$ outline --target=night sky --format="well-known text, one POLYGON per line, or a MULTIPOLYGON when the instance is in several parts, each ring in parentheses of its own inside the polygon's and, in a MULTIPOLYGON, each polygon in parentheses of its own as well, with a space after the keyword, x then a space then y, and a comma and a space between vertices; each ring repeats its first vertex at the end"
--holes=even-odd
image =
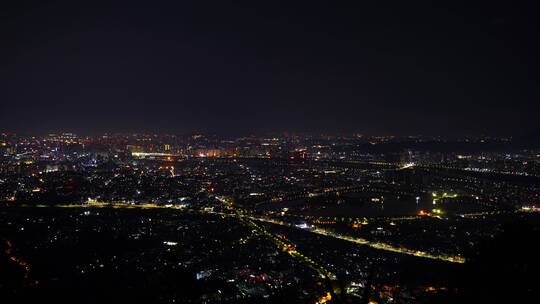
POLYGON ((273 131, 356 132, 367 134, 423 134, 456 135, 469 134, 520 135, 538 131, 539 96, 539 24, 536 10, 513 1, 503 3, 466 1, 467 5, 419 4, 415 1, 399 1, 399 6, 386 1, 355 1, 301 2, 253 1, 198 1, 108 1, 100 4, 94 1, 10 1, 3 1, 0 10, 0 131, 43 132, 63 131, 88 132, 119 131, 192 132, 196 131, 238 134, 273 131))

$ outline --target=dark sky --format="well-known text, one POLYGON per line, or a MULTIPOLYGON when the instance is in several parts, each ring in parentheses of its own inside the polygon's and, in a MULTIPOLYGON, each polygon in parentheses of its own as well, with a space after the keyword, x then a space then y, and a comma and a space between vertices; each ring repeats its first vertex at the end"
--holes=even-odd
POLYGON ((360 132, 367 134, 519 134, 538 131, 539 96, 539 24, 536 10, 513 1, 504 3, 467 1, 465 6, 451 0, 452 6, 427 4, 414 1, 396 1, 400 6, 387 1, 315 1, 303 2, 198 0, 194 1, 106 1, 35 1, 3 1, 0 10, 0 130, 23 132, 74 131, 81 132, 123 131, 212 132, 235 134, 268 131, 360 132))

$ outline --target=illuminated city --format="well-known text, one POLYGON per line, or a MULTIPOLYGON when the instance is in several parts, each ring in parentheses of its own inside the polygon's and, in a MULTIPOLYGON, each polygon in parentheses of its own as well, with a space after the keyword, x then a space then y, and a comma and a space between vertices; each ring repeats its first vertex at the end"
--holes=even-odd
POLYGON ((420 2, 416 1, 98 1, 6 1, 0 12, 0 303, 136 304, 406 304, 535 303, 540 296, 537 276, 540 271, 540 104, 540 50, 538 9, 529 3, 517 1, 420 2))
MULTIPOLYGON (((465 271, 471 253, 486 241, 497 237, 504 225, 515 221, 538 222, 540 201, 540 150, 504 152, 433 152, 423 147, 453 144, 439 138, 397 137, 277 135, 262 137, 224 138, 204 135, 110 134, 98 136, 79 136, 72 133, 50 134, 40 137, 3 133, 1 138, 2 158, 0 174, 4 260, 17 280, 11 282, 14 293, 27 288, 39 291, 67 286, 77 295, 84 294, 90 286, 104 292, 95 294, 97 301, 110 292, 107 286, 117 279, 137 299, 137 288, 152 287, 148 300, 191 302, 263 301, 276 303, 287 297, 309 303, 370 301, 385 304, 397 300, 423 303, 438 299, 458 301, 468 290, 459 279, 432 274, 449 272, 456 276, 465 271), (414 278, 405 279, 407 272, 421 266, 414 278), (189 292, 175 286, 180 281, 182 286, 191 286, 189 292), (155 282, 146 282, 148 274, 155 282)), ((481 148, 487 141, 503 148, 512 146, 509 138, 467 138, 470 148, 481 148)), ((112 296, 125 297, 125 291, 117 291, 112 296)))

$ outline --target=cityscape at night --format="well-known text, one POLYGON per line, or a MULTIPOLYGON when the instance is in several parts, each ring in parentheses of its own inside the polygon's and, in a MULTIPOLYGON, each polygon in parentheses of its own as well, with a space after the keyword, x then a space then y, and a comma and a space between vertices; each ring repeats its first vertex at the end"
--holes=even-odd
POLYGON ((232 303, 389 304, 534 303, 540 296, 537 276, 540 271, 540 144, 539 40, 534 38, 540 29, 535 10, 525 4, 493 1, 444 4, 369 1, 337 2, 149 1, 18 1, 0 6, 0 92, 0 303, 232 303))
MULTIPOLYGON (((540 216, 540 149, 514 149, 510 138, 464 138, 455 140, 427 137, 297 135, 287 134, 226 138, 198 134, 182 136, 149 134, 109 134, 98 136, 79 136, 72 133, 50 134, 38 137, 3 133, 0 141, 1 153, 0 188, 3 274, 2 288, 14 295, 35 297, 58 289, 81 301, 106 301, 110 299, 157 302, 203 303, 226 302, 387 303, 460 302, 488 291, 497 284, 506 285, 510 282, 490 282, 485 288, 467 283, 469 267, 486 267, 472 263, 485 245, 498 241, 508 228, 519 224, 524 233, 536 235, 540 216)), ((502 251, 526 249, 520 233, 502 251)), ((505 274, 505 260, 489 266, 491 272, 505 274)))

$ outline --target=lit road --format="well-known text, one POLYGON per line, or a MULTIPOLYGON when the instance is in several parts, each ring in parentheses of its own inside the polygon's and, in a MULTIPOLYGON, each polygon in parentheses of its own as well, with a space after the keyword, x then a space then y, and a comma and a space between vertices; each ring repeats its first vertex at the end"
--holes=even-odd
MULTIPOLYGON (((388 243, 380 242, 376 242, 361 238, 341 234, 325 229, 317 227, 310 229, 302 229, 311 233, 335 238, 380 250, 430 259, 454 263, 464 263, 465 259, 461 256, 457 256, 441 254, 436 254, 423 251, 400 247, 388 243)), ((174 209, 181 210, 185 208, 177 205, 159 205, 151 203, 143 204, 113 203, 92 202, 82 205, 58 205, 54 206, 44 205, 18 205, 22 207, 46 207, 69 208, 105 208, 128 209, 174 209)), ((216 198, 230 208, 234 213, 232 214, 210 211, 196 211, 199 212, 227 216, 233 216, 260 222, 265 222, 278 225, 286 226, 297 229, 301 229, 290 223, 274 219, 252 216, 240 209, 235 208, 227 198, 217 196, 216 198)), ((467 214, 461 214, 462 217, 476 217, 491 216, 508 212, 492 212, 483 212, 467 214)), ((518 210, 514 212, 526 212, 518 210)), ((414 219, 418 217, 412 217, 409 219, 414 219)), ((296 256, 296 252, 291 254, 296 256)), ((246 222, 251 225, 253 223, 246 222)))
MULTIPOLYGON (((305 229, 304 230, 317 234, 335 238, 370 247, 380 250, 409 255, 448 262, 457 263, 464 263, 465 259, 460 256, 456 256, 437 254, 433 254, 423 251, 404 248, 395 246, 391 244, 380 242, 373 242, 363 238, 358 238, 340 234, 320 228, 305 229)), ((252 220, 260 221, 285 226, 301 229, 289 223, 272 219, 249 216, 241 212, 237 215, 250 218, 252 220)), ((217 197, 217 199, 227 205, 232 207, 232 202, 226 198, 222 197, 217 197)))
MULTIPOLYGON (((465 259, 460 256, 440 255, 428 253, 428 252, 404 248, 381 242, 374 242, 364 239, 340 234, 321 228, 315 228, 311 229, 304 229, 306 231, 317 234, 335 238, 370 247, 380 250, 409 255, 448 262, 457 263, 464 263, 465 259)), ((252 219, 265 222, 301 229, 289 223, 265 218, 257 218, 251 217, 252 219)))
POLYGON ((364 185, 360 186, 336 186, 313 189, 309 191, 296 192, 284 194, 274 197, 269 200, 262 201, 255 204, 255 207, 258 207, 262 205, 283 202, 293 200, 306 199, 323 196, 335 194, 341 194, 359 192, 369 191, 385 193, 391 193, 402 195, 416 195, 416 192, 407 191, 396 189, 394 189, 390 192, 390 190, 379 187, 372 187, 368 185, 364 185))
POLYGON ((242 222, 262 236, 274 243, 277 247, 288 253, 291 257, 309 267, 318 273, 328 284, 331 291, 328 296, 330 300, 334 296, 340 296, 342 292, 336 275, 317 262, 297 250, 294 244, 281 238, 270 232, 265 228, 254 221, 259 219, 246 215, 244 210, 236 207, 229 198, 217 196, 216 199, 221 202, 230 209, 234 210, 237 217, 239 217, 242 222))
MULTIPOLYGON (((315 234, 322 235, 339 239, 380 250, 431 259, 455 263, 464 263, 465 259, 460 256, 455 256, 440 254, 434 254, 423 251, 405 248, 382 242, 374 242, 363 238, 359 238, 341 234, 328 230, 320 228, 315 228, 311 229, 302 229, 315 234)), ((127 209, 176 209, 181 210, 185 208, 174 205, 170 206, 158 205, 152 203, 132 205, 133 204, 117 203, 112 204, 97 202, 93 202, 82 205, 58 205, 54 206, 44 205, 34 205, 25 207, 46 207, 69 208, 104 208, 127 209)), ((301 229, 290 223, 268 218, 256 217, 249 215, 241 209, 234 208, 229 200, 223 197, 215 197, 220 201, 230 208, 236 214, 231 214, 209 211, 200 210, 199 212, 227 216, 234 216, 255 221, 265 222, 278 225, 292 227, 290 228, 301 229)), ((487 213, 478 213, 473 216, 483 216, 488 215, 487 213)), ((494 215, 491 211, 489 215, 494 215)))

